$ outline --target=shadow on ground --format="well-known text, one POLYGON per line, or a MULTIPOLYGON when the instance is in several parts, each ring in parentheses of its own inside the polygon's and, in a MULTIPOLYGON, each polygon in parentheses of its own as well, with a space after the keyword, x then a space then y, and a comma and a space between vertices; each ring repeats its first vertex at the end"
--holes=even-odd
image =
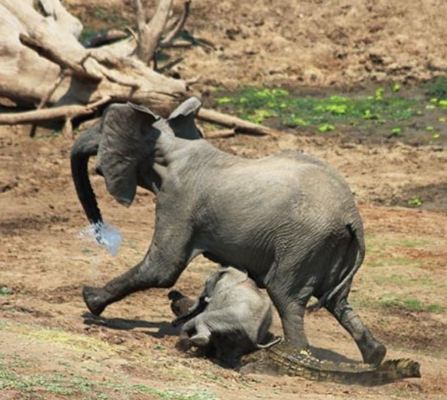
POLYGON ((108 318, 95 316, 90 313, 85 313, 81 316, 84 318, 84 324, 91 326, 92 325, 101 326, 116 330, 125 330, 127 331, 137 329, 143 329, 146 334, 156 338, 163 338, 166 336, 178 336, 179 332, 179 329, 172 326, 170 322, 162 321, 156 321, 150 322, 142 320, 137 320, 117 318, 108 318))

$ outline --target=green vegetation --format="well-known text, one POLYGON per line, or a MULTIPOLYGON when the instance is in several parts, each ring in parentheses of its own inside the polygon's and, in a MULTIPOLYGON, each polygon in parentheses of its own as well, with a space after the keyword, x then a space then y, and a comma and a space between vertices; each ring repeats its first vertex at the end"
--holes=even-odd
POLYGON ((422 206, 423 202, 423 200, 419 197, 413 197, 407 201, 407 203, 410 207, 414 207, 416 208, 422 206))
MULTIPOLYGON (((336 95, 326 97, 304 96, 297 96, 284 89, 276 88, 259 88, 249 87, 236 92, 234 96, 222 96, 217 98, 217 105, 234 108, 241 117, 253 122, 262 123, 268 119, 279 119, 280 123, 290 127, 307 127, 314 128, 316 132, 323 133, 335 130, 337 125, 356 125, 360 120, 365 124, 382 124, 386 122, 399 122, 410 118, 421 112, 418 100, 408 99, 398 95, 401 85, 395 84, 387 90, 379 88, 371 95, 355 96, 351 97, 336 95)), ((401 127, 394 127, 391 134, 400 135, 401 127)))
POLYGON ((386 308, 415 312, 423 312, 440 313, 445 311, 445 307, 439 304, 426 304, 422 303, 419 299, 411 297, 407 298, 403 298, 396 296, 390 296, 382 296, 378 302, 381 307, 386 308))
POLYGON ((400 127, 396 127, 391 129, 391 135, 394 136, 400 136, 402 132, 402 129, 400 127))
POLYGON ((441 77, 420 86, 402 86, 398 83, 392 83, 373 89, 348 92, 329 90, 325 92, 316 91, 308 94, 294 90, 279 88, 245 87, 231 93, 218 93, 215 98, 218 107, 228 112, 255 123, 264 124, 282 129, 289 128, 299 131, 321 135, 334 133, 361 136, 381 136, 405 141, 410 138, 412 143, 434 144, 443 143, 446 138, 444 134, 447 108, 447 77, 441 77))
POLYGON ((48 374, 36 375, 30 375, 20 374, 5 366, 5 363, 0 363, 0 391, 9 389, 17 390, 23 393, 23 398, 27 398, 26 394, 32 395, 32 398, 46 398, 46 393, 67 396, 80 395, 86 399, 95 399, 106 400, 112 398, 126 398, 130 395, 147 394, 152 396, 151 398, 163 400, 212 400, 216 399, 214 394, 206 390, 185 391, 181 390, 163 390, 151 387, 144 384, 128 384, 116 383, 116 380, 100 380, 102 381, 91 380, 83 376, 69 374, 65 374, 57 372, 48 374))
POLYGON ((0 296, 4 296, 11 295, 13 293, 11 289, 5 286, 1 286, 3 287, 0 287, 0 296))
POLYGON ((447 102, 447 76, 440 76, 428 81, 425 85, 426 89, 425 90, 427 97, 434 99, 439 99, 443 99, 447 102))
POLYGON ((427 312, 437 314, 444 313, 447 309, 445 306, 435 303, 431 303, 427 304, 416 298, 412 297, 407 297, 388 294, 390 295, 385 295, 378 299, 374 299, 369 297, 365 297, 351 296, 351 302, 355 307, 377 309, 385 309, 390 311, 427 312))
POLYGON ((20 375, 8 369, 2 364, 0 364, 0 390, 13 389, 28 393, 39 392, 44 392, 63 395, 72 395, 76 393, 87 393, 93 390, 93 383, 83 377, 78 376, 72 377, 67 377, 59 373, 44 375, 38 375, 28 376, 20 375))
POLYGON ((385 253, 380 253, 376 255, 372 255, 367 260, 366 265, 373 268, 380 267, 402 266, 413 267, 421 267, 421 262, 415 259, 401 256, 393 256, 388 254, 384 252, 385 253))

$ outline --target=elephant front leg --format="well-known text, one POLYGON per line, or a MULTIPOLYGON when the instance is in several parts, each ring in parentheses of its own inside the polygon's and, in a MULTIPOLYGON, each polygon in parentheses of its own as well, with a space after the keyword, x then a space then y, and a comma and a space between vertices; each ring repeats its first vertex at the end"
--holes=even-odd
POLYGON ((190 339, 191 343, 198 347, 202 347, 202 348, 206 347, 210 344, 211 336, 211 332, 208 326, 205 322, 202 314, 188 321, 183 325, 182 329, 182 333, 185 333, 190 339))
POLYGON ((135 292, 151 288, 168 288, 173 286, 186 266, 191 254, 188 244, 189 240, 189 236, 184 235, 183 240, 179 240, 180 235, 167 235, 165 234, 162 241, 154 235, 154 240, 144 260, 128 271, 110 281, 104 287, 95 287, 85 286, 83 289, 83 298, 89 310, 95 315, 100 315, 108 305, 118 301, 135 292))

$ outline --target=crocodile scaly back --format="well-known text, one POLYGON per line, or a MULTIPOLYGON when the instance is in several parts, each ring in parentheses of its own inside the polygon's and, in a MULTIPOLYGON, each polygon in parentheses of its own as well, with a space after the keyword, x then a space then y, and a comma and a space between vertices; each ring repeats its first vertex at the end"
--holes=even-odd
POLYGON ((307 350, 299 350, 290 346, 283 342, 268 349, 261 350, 244 357, 241 372, 251 372, 256 371, 302 377, 309 380, 328 381, 346 384, 356 384, 368 386, 382 385, 406 378, 420 377, 420 363, 407 359, 388 360, 377 366, 359 363, 335 362, 327 360, 320 360, 315 357, 307 350))

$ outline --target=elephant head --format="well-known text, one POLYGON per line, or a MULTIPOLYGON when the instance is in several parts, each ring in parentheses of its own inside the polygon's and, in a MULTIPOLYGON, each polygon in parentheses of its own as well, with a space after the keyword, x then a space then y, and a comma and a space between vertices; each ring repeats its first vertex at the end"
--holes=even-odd
MULTIPOLYGON (((227 268, 220 268, 219 270, 210 275, 206 281, 203 289, 200 295, 196 300, 189 308, 186 312, 184 312, 177 316, 177 318, 172 321, 172 326, 178 326, 182 324, 196 316, 201 313, 205 310, 215 290, 217 283, 220 281, 227 271, 227 268)), ((176 301, 175 294, 173 294, 170 298, 174 302, 176 301)), ((170 293, 175 293, 174 291, 170 293)))
POLYGON ((152 168, 154 159, 155 145, 162 132, 164 136, 172 136, 192 140, 203 137, 193 121, 201 105, 200 101, 194 96, 184 102, 173 111, 167 119, 160 117, 146 107, 130 103, 124 104, 112 104, 105 111, 101 120, 83 133, 74 143, 71 154, 71 171, 78 197, 90 222, 94 224, 102 224, 102 217, 88 175, 88 161, 91 156, 98 155, 97 172, 104 176, 108 190, 117 201, 124 205, 129 206, 135 197, 136 187, 140 186, 156 193, 158 189, 160 181, 156 171, 152 168))

